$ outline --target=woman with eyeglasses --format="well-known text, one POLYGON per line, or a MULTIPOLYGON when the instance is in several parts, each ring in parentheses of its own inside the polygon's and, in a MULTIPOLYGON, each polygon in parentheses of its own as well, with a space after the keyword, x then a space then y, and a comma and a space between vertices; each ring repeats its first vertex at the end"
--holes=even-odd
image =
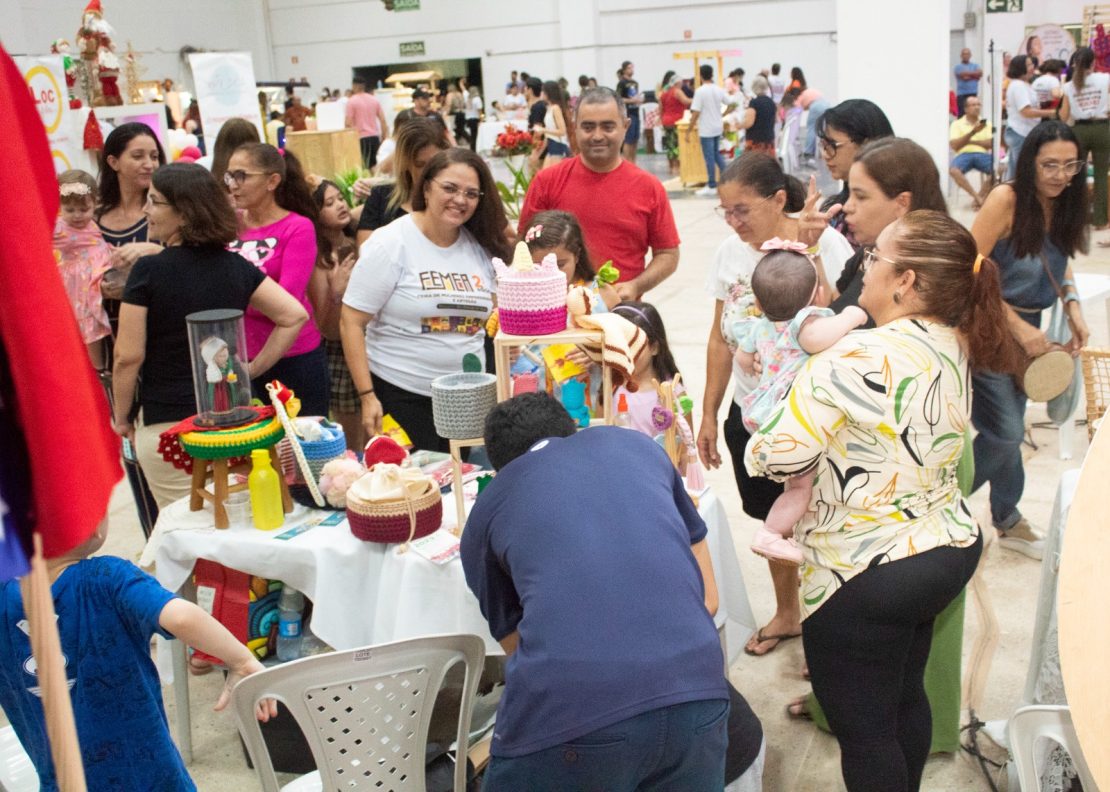
MULTIPOLYGON (((716 301, 714 318, 707 343, 707 368, 702 420, 697 441, 701 462, 712 469, 720 466, 722 461, 718 448, 718 413, 731 379, 735 390, 724 425, 724 438, 732 458, 734 475, 745 513, 759 521, 765 520, 772 504, 782 492, 782 485, 767 479, 749 475, 743 464, 743 453, 750 436, 742 421, 740 403, 758 384, 758 378, 748 376, 732 360, 737 345, 732 326, 755 310, 750 278, 762 254, 761 245, 772 238, 797 239, 799 222, 790 215, 802 210, 806 191, 797 179, 784 173, 777 161, 759 152, 745 152, 725 169, 717 188, 721 204, 716 210, 734 232, 718 248, 706 285, 716 301)), ((776 613, 749 641, 744 650, 750 655, 764 655, 774 650, 781 642, 800 636, 800 613, 797 598, 797 569, 771 563, 770 568, 775 591, 776 613)))
POLYGON ((151 238, 164 244, 157 254, 140 258, 132 270, 123 293, 113 377, 115 432, 131 439, 159 508, 190 494, 191 477, 164 461, 158 449, 160 433, 196 412, 190 352, 185 317, 192 312, 216 309, 250 310, 266 318, 271 328, 248 363, 251 375, 270 368, 290 348, 309 315, 284 289, 260 270, 226 248, 236 238, 236 218, 222 186, 201 165, 177 163, 155 170, 144 210, 151 238), (132 425, 129 413, 140 372, 142 376, 138 427, 132 425))
MULTIPOLYGON (((274 280, 300 303, 311 317, 313 312, 308 290, 318 254, 317 235, 318 211, 299 161, 293 154, 263 143, 248 143, 237 148, 229 160, 224 181, 240 214, 240 231, 230 247, 274 280)), ((329 402, 329 382, 325 350, 320 332, 314 322, 307 322, 284 357, 266 370, 256 369, 251 388, 266 401, 265 383, 277 379, 294 391, 301 402, 303 415, 326 416, 329 402)), ((249 309, 245 318, 248 352, 254 359, 274 327, 268 317, 249 309)))
POLYGON ((754 434, 743 460, 753 473, 786 479, 800 471, 817 471, 809 510, 795 529, 804 553, 800 591, 794 591, 804 610, 803 645, 815 692, 841 748, 841 769, 848 792, 919 789, 931 742, 931 711, 924 680, 936 617, 961 593, 977 566, 984 540, 958 485, 957 466, 964 452, 965 430, 972 408, 970 373, 977 369, 1014 370, 1017 348, 1004 325, 998 265, 977 253, 973 235, 941 211, 908 211, 881 230, 866 252, 860 305, 875 319, 875 329, 852 332, 828 349, 810 358, 795 380, 788 397, 754 434))
MULTIPOLYGON (((1079 331, 1068 345, 1074 356, 1087 343, 1088 335, 1069 259, 1079 252, 1087 252, 1087 209, 1086 156, 1073 130, 1061 121, 1043 121, 1027 135, 1016 165, 1016 179, 992 190, 971 227, 980 254, 995 260, 1000 268, 1006 325, 1029 357, 1044 353, 1050 346, 1041 328, 1041 313, 1058 300, 1056 284, 1064 291, 1065 309, 1079 331)), ((992 522, 1002 537, 999 544, 1038 560, 1043 556, 1043 534, 1031 525, 1018 508, 1024 489, 1024 469, 1021 451, 1027 397, 1008 373, 987 370, 975 373, 972 419, 978 434, 974 444, 976 471, 974 488, 989 483, 992 522)))
POLYGON ((344 353, 361 405, 362 422, 370 436, 381 433, 383 415, 388 414, 400 424, 417 449, 448 451, 448 441, 437 435, 432 417, 431 380, 462 369, 464 356, 472 354, 484 361, 485 323, 494 305, 494 273, 491 256, 508 260, 512 252, 504 233, 507 222, 497 187, 483 159, 469 149, 453 148, 437 153, 427 164, 412 193, 412 212, 376 231, 363 247, 344 295, 340 326, 344 353))

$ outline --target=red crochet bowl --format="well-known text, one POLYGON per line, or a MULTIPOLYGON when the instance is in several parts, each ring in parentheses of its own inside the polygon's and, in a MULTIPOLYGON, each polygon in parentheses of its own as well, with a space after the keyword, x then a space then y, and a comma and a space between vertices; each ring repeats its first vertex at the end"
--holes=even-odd
POLYGON ((385 501, 363 501, 348 491, 347 498, 347 515, 352 534, 361 540, 382 543, 402 543, 431 534, 440 527, 442 520, 442 500, 440 491, 433 481, 429 480, 424 491, 410 500, 400 499, 385 501))

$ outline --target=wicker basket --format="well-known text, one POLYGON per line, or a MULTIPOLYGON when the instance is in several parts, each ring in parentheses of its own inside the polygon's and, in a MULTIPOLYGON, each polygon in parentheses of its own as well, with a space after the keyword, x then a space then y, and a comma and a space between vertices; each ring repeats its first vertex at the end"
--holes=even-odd
POLYGON ((431 534, 440 527, 442 520, 442 501, 440 491, 433 480, 428 479, 423 493, 408 500, 402 499, 376 502, 364 501, 348 491, 347 498, 347 514, 352 534, 361 540, 383 543, 402 543, 431 534))
POLYGON ((1102 348, 1084 348, 1080 352, 1085 389, 1087 420, 1089 439, 1093 439, 1094 434, 1110 403, 1110 349, 1102 348))
POLYGON ((497 380, 493 374, 461 372, 439 377, 431 381, 433 416, 437 433, 443 438, 460 440, 483 437, 486 416, 497 402, 497 380))

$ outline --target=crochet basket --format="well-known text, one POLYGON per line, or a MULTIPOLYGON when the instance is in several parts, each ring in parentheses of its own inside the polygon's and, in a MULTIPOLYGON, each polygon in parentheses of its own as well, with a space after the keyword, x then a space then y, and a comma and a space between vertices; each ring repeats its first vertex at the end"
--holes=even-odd
POLYGON ((502 309, 498 311, 501 330, 509 334, 516 335, 531 336, 555 334, 567 329, 567 311, 565 305, 541 310, 516 310, 502 309))
POLYGON ((431 382, 433 417, 437 434, 446 439, 469 439, 483 436, 486 416, 497 402, 497 380, 493 374, 474 372, 461 372, 438 377, 431 382))
POLYGON ((433 480, 429 479, 422 493, 409 499, 397 499, 386 501, 364 501, 348 491, 347 498, 347 516, 352 534, 361 540, 382 543, 402 543, 431 534, 440 527, 442 520, 442 501, 440 491, 433 480))

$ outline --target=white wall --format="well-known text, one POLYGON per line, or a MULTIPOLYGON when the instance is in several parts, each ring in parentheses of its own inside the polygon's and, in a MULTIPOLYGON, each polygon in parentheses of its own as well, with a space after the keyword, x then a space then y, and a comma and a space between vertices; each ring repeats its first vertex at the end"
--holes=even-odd
MULTIPOLYGON (((123 53, 129 40, 141 56, 140 63, 146 70, 140 78, 145 80, 169 78, 191 89, 191 75, 178 56, 179 50, 186 45, 204 49, 248 51, 252 53, 257 77, 268 77, 270 70, 270 54, 266 38, 262 3, 258 0, 190 0, 186 4, 165 0, 103 0, 105 19, 114 27, 117 52, 123 53)), ((64 38, 74 44, 86 0, 0 0, 0 41, 11 54, 45 54, 54 39, 64 38)), ((121 91, 126 89, 121 76, 121 91)))
POLYGON ((837 5, 839 80, 840 95, 845 98, 855 97, 871 99, 882 108, 890 120, 896 134, 913 139, 930 151, 942 176, 948 171, 948 102, 950 62, 950 10, 947 3, 923 3, 918 0, 886 0, 876 3, 859 0, 840 0, 837 5))
POLYGON ((667 69, 677 68, 692 76, 692 61, 674 61, 674 52, 714 49, 740 49, 743 55, 726 59, 726 69, 743 66, 750 77, 777 60, 787 69, 800 64, 812 82, 835 95, 836 73, 834 0, 708 0, 686 5, 666 0, 501 0, 422 0, 419 12, 386 12, 380 0, 269 0, 275 68, 278 77, 305 74, 314 86, 346 84, 352 66, 404 62, 397 52, 400 42, 424 41, 427 56, 410 61, 480 57, 484 81, 499 91, 513 68, 547 78, 566 77, 574 87, 579 73, 594 76, 604 85, 616 85, 615 72, 623 60, 633 60, 643 88, 653 87, 667 69))

